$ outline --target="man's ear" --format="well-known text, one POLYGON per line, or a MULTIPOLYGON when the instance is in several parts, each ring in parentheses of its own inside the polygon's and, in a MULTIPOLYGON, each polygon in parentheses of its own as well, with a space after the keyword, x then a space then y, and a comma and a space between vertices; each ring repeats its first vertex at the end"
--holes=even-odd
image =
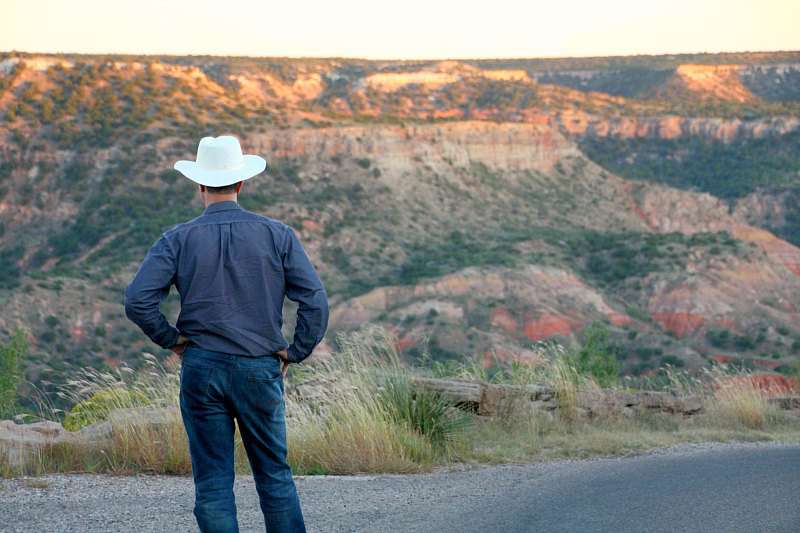
POLYGON ((207 192, 206 191, 206 189, 204 185, 199 185, 199 189, 201 193, 207 192))
POLYGON ((244 183, 244 181, 239 181, 241 182, 238 182, 235 188, 235 192, 238 194, 239 194, 243 187, 244 183))

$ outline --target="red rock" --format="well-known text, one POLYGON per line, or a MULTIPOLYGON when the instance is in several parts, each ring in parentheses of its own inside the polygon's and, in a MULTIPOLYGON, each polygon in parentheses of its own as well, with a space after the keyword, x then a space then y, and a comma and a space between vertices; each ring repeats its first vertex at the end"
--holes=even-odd
POLYGON ((463 118, 463 112, 459 109, 448 109, 446 110, 436 110, 433 114, 433 118, 439 119, 456 118, 463 118))
POLYGON ((746 375, 727 378, 721 381, 722 386, 748 382, 752 383, 768 395, 773 396, 781 396, 800 392, 800 381, 796 378, 791 378, 777 374, 758 374, 756 375, 746 375))
POLYGON ((783 364, 781 361, 769 359, 753 359, 753 364, 760 367, 765 368, 769 368, 767 369, 773 370, 783 364))
POLYGON ((492 312, 490 318, 490 324, 494 327, 498 327, 507 333, 512 334, 516 333, 519 327, 518 321, 513 316, 509 310, 505 308, 495 308, 492 312))
POLYGON ((408 333, 400 337, 399 337, 396 343, 397 350, 401 352, 413 347, 418 343, 418 339, 411 333, 408 333))
POLYGON ((318 232, 321 230, 321 226, 318 222, 311 220, 307 219, 302 221, 302 229, 313 232, 318 232))
POLYGON ((73 338, 77 341, 79 342, 84 339, 85 334, 84 329, 80 327, 76 326, 70 329, 70 333, 73 338))
POLYGON ((695 331, 704 324, 705 319, 702 315, 686 312, 657 312, 652 314, 653 319, 661 325, 665 329, 673 333, 678 337, 683 337, 695 331))
POLYGON ((612 325, 619 327, 630 325, 633 321, 631 317, 627 315, 620 313, 613 312, 606 315, 606 318, 610 321, 612 325))
POLYGON ((723 328, 736 332, 738 326, 736 322, 732 319, 726 318, 718 318, 714 323, 715 327, 723 328))
POLYGON ((524 325, 523 333, 528 338, 535 341, 546 339, 554 335, 570 336, 573 332, 576 325, 568 318, 560 315, 552 314, 544 314, 536 319, 527 319, 524 325))
POLYGON ((709 357, 709 359, 713 360, 719 363, 724 364, 737 360, 738 358, 734 356, 722 354, 714 354, 709 357))

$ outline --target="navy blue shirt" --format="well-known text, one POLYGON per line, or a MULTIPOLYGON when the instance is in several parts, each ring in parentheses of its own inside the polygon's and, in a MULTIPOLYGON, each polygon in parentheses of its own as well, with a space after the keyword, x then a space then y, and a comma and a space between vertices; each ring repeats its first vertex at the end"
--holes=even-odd
POLYGON ((128 318, 138 325, 153 342, 164 348, 174 346, 180 333, 192 344, 204 349, 243 356, 263 356, 288 348, 288 359, 293 362, 303 361, 323 338, 328 322, 327 292, 293 230, 282 222, 247 211, 231 200, 210 204, 201 216, 166 231, 150 250, 125 292, 125 311, 128 318), (293 343, 289 346, 282 333, 282 312, 284 296, 299 303, 293 343), (174 283, 181 297, 181 310, 176 326, 170 325, 158 307, 174 283))

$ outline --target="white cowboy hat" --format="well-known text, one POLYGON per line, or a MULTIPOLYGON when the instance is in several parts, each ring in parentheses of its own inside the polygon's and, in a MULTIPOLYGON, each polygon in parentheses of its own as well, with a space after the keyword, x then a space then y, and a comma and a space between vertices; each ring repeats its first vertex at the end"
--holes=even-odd
POLYGON ((196 161, 179 160, 174 165, 174 169, 193 181, 201 185, 213 187, 221 187, 248 179, 264 171, 266 167, 266 160, 256 155, 243 155, 238 139, 232 136, 202 137, 198 147, 196 161))

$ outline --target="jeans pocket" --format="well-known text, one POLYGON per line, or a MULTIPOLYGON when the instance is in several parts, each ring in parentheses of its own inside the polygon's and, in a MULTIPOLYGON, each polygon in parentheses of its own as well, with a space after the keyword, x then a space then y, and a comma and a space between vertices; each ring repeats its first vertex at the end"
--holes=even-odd
POLYGON ((277 380, 282 379, 282 363, 279 358, 270 356, 268 359, 264 360, 265 365, 260 365, 256 367, 249 368, 247 372, 246 380, 250 382, 271 382, 277 380))
POLYGON ((272 419, 282 414, 284 385, 283 378, 280 368, 280 362, 276 368, 261 368, 249 370, 244 378, 243 388, 248 398, 248 403, 252 402, 251 405, 257 405, 257 410, 268 419, 272 419))
POLYGON ((198 366, 183 364, 180 371, 180 395, 185 398, 187 402, 202 402, 207 398, 209 391, 213 369, 208 367, 198 366))

